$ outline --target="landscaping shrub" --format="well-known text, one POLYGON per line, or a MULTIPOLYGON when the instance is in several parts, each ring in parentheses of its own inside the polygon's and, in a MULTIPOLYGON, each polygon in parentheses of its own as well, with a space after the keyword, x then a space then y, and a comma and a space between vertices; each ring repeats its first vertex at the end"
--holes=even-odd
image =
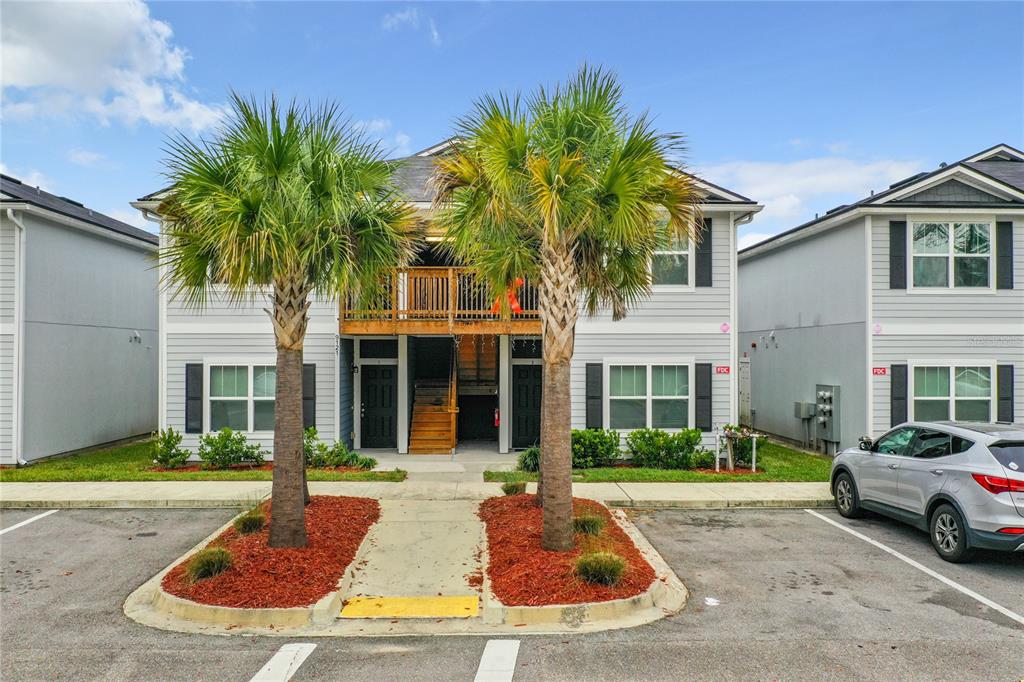
POLYGON ((204 464, 204 468, 213 469, 224 469, 233 465, 242 464, 262 465, 264 461, 264 452, 257 443, 248 443, 245 434, 240 432, 233 432, 230 428, 225 428, 216 433, 200 435, 198 453, 204 464))
POLYGON ((614 585, 619 581, 626 568, 626 561, 621 556, 608 552, 598 552, 581 555, 576 561, 576 573, 582 579, 588 582, 609 586, 614 585))
POLYGON ((507 496, 516 495, 525 493, 526 487, 526 482, 505 482, 501 487, 503 494, 507 496))
POLYGON ((599 535, 604 528, 605 522, 603 518, 599 516, 591 514, 576 516, 573 520, 573 527, 574 533, 581 533, 589 535, 599 535))
POLYGON ((365 457, 349 450, 343 441, 336 441, 331 445, 319 440, 318 433, 314 427, 309 427, 304 433, 304 456, 306 466, 316 468, 347 467, 370 470, 377 466, 377 461, 370 457, 365 457))
POLYGON ((169 427, 168 429, 159 431, 156 436, 154 443, 154 464, 163 468, 172 469, 184 466, 190 456, 190 451, 180 447, 183 435, 169 427))
POLYGON ((584 430, 572 430, 572 468, 580 469, 609 466, 620 458, 620 438, 618 432, 614 430, 586 429, 584 430))
POLYGON ((745 427, 734 425, 725 425, 722 431, 737 433, 741 436, 733 441, 733 458, 734 466, 738 468, 749 468, 752 463, 753 440, 749 435, 750 431, 745 427))
POLYGON ((198 552, 190 558, 185 570, 188 577, 192 582, 216 576, 232 566, 232 555, 225 547, 208 547, 198 552))
POLYGON ((685 429, 677 433, 671 433, 658 429, 638 429, 630 433, 625 440, 635 466, 668 469, 690 469, 693 465, 693 455, 701 440, 701 432, 697 429, 685 429))
POLYGON ((252 510, 236 518, 232 525, 241 535, 246 535, 258 532, 262 530, 266 523, 266 518, 262 511, 256 510, 252 510))
POLYGON ((692 468, 697 469, 714 469, 715 465, 715 454, 711 451, 702 449, 694 452, 691 461, 692 468))
POLYGON ((526 472, 531 472, 535 473, 539 471, 540 461, 540 448, 535 446, 527 449, 520 453, 518 459, 518 470, 526 472))

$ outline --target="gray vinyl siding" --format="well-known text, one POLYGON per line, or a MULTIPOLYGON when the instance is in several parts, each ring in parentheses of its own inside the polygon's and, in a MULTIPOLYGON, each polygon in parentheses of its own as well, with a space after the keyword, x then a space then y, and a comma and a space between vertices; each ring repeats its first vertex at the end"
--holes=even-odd
POLYGON ((354 343, 351 338, 342 338, 338 340, 339 346, 338 369, 337 374, 339 382, 339 388, 338 392, 339 402, 337 409, 338 413, 340 438, 350 449, 353 445, 354 429, 354 421, 352 408, 354 397, 354 377, 353 373, 354 343))
POLYGON ((157 278, 150 250, 119 242, 26 214, 25 312, 24 367, 23 458, 27 461, 154 431, 157 424, 158 331, 157 278), (142 342, 132 342, 137 333, 142 342))
MULTIPOLYGON (((595 334, 577 335, 571 373, 571 387, 572 403, 571 420, 573 429, 585 429, 586 403, 585 368, 587 363, 603 363, 607 359, 635 358, 639 362, 651 358, 693 358, 695 363, 709 363, 715 366, 726 366, 730 364, 730 334, 644 334, 623 333, 619 334, 595 334)), ((731 375, 721 375, 712 372, 712 422, 716 427, 732 422, 731 405, 731 375)), ((714 432, 709 432, 704 435, 704 447, 714 447, 714 432)), ((691 375, 690 388, 692 402, 695 382, 691 375)), ((607 395, 607 385, 603 388, 607 395)))
MULTIPOLYGON (((192 308, 186 305, 180 298, 173 296, 168 297, 166 318, 169 325, 178 325, 198 322, 206 325, 267 324, 269 329, 271 324, 268 314, 263 310, 269 307, 267 296, 258 294, 237 304, 214 290, 203 303, 200 309, 192 308)), ((338 304, 322 299, 314 298, 309 311, 310 322, 329 322, 337 330, 338 304)))
MULTIPOLYGON (((887 368, 894 364, 905 364, 911 360, 969 360, 986 361, 993 360, 998 364, 1014 364, 1014 422, 1024 423, 1024 335, 1004 336, 926 335, 901 335, 897 336, 875 336, 873 342, 873 366, 887 368)), ((872 376, 873 416, 873 435, 879 435, 890 428, 891 373, 886 376, 872 376)), ((912 416, 912 407, 908 405, 908 416, 912 416)), ((910 396, 907 403, 913 402, 910 396)))
MULTIPOLYGON (((712 219, 712 286, 683 291, 654 287, 649 297, 637 304, 628 314, 626 319, 636 322, 684 322, 720 324, 729 321, 731 276, 731 257, 730 222, 728 213, 708 212, 705 217, 712 219)), ((581 316, 577 328, 580 333, 585 333, 587 325, 592 322, 606 323, 612 320, 609 312, 602 312, 592 317, 581 316)))
MULTIPOLYGON (((889 220, 906 220, 910 231, 914 217, 903 214, 873 216, 872 243, 872 282, 873 322, 882 325, 883 333, 887 323, 903 324, 914 320, 959 322, 970 321, 982 323, 1006 323, 1015 318, 1024 324, 1024 218, 997 217, 998 222, 1013 220, 1014 272, 1014 289, 971 291, 955 289, 933 293, 909 289, 889 289, 889 220)), ((912 257, 908 250, 907 278, 912 276, 912 257)), ((994 253, 989 272, 994 282, 995 276, 995 258, 994 253)), ((936 209, 936 215, 941 215, 941 209, 936 209)), ((994 249, 994 233, 992 239, 994 249)))
POLYGON ((814 401, 817 383, 840 385, 840 446, 853 445, 866 431, 868 418, 866 404, 867 374, 867 287, 866 236, 864 220, 856 219, 817 235, 739 262, 739 349, 750 358, 753 425, 760 430, 802 442, 805 436, 805 423, 794 415, 795 401, 814 401))
MULTIPOLYGON (((216 357, 238 359, 250 357, 268 358, 272 363, 276 355, 274 337, 267 319, 268 332, 264 333, 227 334, 193 333, 169 334, 167 338, 166 401, 166 424, 183 434, 182 446, 196 450, 200 434, 185 434, 185 365, 191 363, 203 363, 205 358, 214 363, 216 357)), ((304 363, 316 364, 316 426, 323 439, 329 441, 334 439, 335 425, 338 414, 335 404, 335 386, 338 375, 335 359, 335 336, 331 334, 308 334, 304 346, 304 363)), ((272 452, 273 439, 271 434, 250 438, 272 452)))
POLYGON ((14 269, 17 232, 14 225, 5 218, 0 218, 0 463, 7 464, 13 463, 12 438, 13 434, 14 374, 14 347, 15 273, 14 269))

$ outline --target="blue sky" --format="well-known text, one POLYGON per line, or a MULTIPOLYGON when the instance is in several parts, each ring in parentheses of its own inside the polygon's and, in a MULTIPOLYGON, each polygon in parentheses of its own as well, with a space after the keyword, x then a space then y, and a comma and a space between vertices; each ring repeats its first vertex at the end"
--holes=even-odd
POLYGON ((1024 142, 1024 3, 721 2, 717 3, 543 3, 132 2, 98 5, 4 2, 2 32, 3 115, 0 160, 6 172, 136 224, 141 222, 127 202, 161 186, 162 142, 176 128, 194 135, 210 128, 222 109, 227 89, 302 98, 332 98, 396 155, 418 150, 450 135, 451 123, 484 92, 530 89, 565 78, 584 61, 616 70, 634 111, 651 110, 660 128, 689 137, 689 164, 713 181, 767 204, 765 212, 740 232, 746 244, 912 174, 1004 141, 1020 148, 1024 142))

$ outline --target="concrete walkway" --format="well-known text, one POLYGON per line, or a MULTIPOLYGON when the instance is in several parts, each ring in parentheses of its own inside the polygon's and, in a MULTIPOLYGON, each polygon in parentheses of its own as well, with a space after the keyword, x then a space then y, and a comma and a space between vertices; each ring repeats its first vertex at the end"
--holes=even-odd
MULTIPOLYGON (((270 481, 193 481, 162 481, 158 482, 100 482, 0 483, 0 508, 89 508, 94 507, 139 508, 177 507, 186 508, 247 507, 270 494, 270 481)), ((828 482, 716 482, 712 483, 573 483, 573 491, 575 496, 598 500, 612 506, 635 507, 711 508, 751 507, 810 507, 831 506, 832 500, 828 482)), ((500 484, 454 480, 418 480, 412 478, 402 483, 374 482, 309 482, 310 494, 361 496, 385 500, 482 500, 501 493, 500 484)), ((530 483, 528 490, 533 491, 536 487, 530 483)))
POLYGON ((381 518, 370 530, 354 570, 355 576, 344 597, 341 618, 467 618, 477 616, 479 611, 479 591, 468 583, 470 574, 482 575, 481 555, 484 539, 484 527, 476 513, 477 503, 472 500, 381 500, 381 518))

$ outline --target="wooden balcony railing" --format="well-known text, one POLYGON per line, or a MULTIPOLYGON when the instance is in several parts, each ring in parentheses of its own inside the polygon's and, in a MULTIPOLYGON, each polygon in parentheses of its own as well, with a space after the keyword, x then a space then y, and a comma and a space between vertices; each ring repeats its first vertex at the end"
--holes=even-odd
POLYGON ((535 334, 540 332, 537 288, 525 280, 507 292, 494 292, 467 268, 451 267, 413 267, 395 270, 387 276, 379 294, 373 300, 343 301, 340 310, 340 332, 348 334, 510 333, 515 334, 535 334))

